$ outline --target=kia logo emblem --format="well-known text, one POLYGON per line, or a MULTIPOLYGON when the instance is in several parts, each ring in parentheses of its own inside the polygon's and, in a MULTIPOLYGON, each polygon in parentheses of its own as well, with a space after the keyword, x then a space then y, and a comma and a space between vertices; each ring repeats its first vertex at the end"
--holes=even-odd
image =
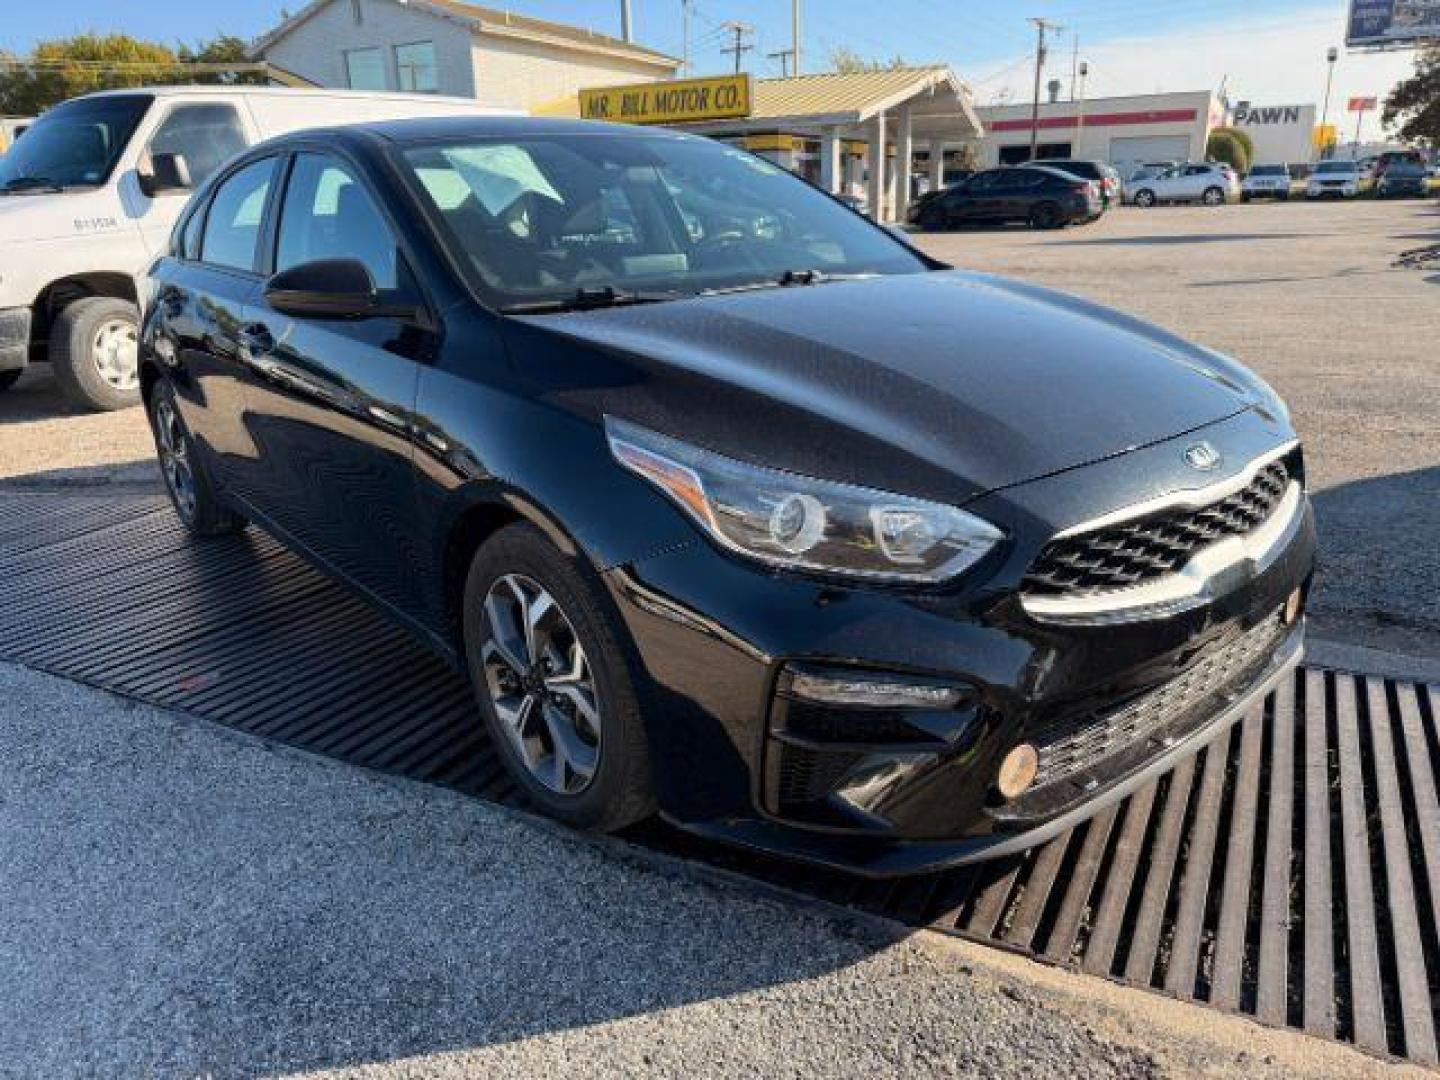
POLYGON ((1209 442, 1200 442, 1189 447, 1185 450, 1183 456, 1187 465, 1196 470, 1204 472, 1213 471, 1219 468, 1223 462, 1221 454, 1209 442))

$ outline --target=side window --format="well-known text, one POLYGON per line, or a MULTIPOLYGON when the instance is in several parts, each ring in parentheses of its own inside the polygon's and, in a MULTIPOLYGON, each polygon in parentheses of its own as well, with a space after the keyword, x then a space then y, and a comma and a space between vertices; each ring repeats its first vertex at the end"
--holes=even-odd
POLYGON ((226 104, 193 104, 174 107, 153 135, 149 147, 150 154, 168 153, 184 155, 193 182, 198 185, 210 176, 227 160, 247 147, 247 141, 239 117, 233 106, 226 104))
POLYGON ((996 181, 1001 174, 993 172, 983 173, 973 178, 968 187, 969 190, 977 192, 985 192, 993 189, 996 185, 996 181))
POLYGON ((396 240, 370 196, 344 163, 321 154, 303 153, 296 156, 282 207, 276 258, 276 272, 310 261, 335 258, 356 258, 367 267, 378 289, 395 289, 398 285, 396 240))
POLYGON ((276 159, 266 158, 247 165, 224 180, 217 189, 206 215, 200 253, 201 260, 209 264, 248 271, 255 269, 262 220, 276 159))
POLYGON ((345 51, 344 55, 348 88, 359 90, 384 91, 388 89, 388 84, 384 52, 376 47, 345 51))
POLYGON ((1208 175, 1211 171, 1211 167, 1203 165, 1188 167, 1185 171, 1185 175, 1193 176, 1208 175))
POLYGON ((438 78, 434 43, 429 41, 394 46, 398 84, 401 91, 426 93, 438 93, 438 78))

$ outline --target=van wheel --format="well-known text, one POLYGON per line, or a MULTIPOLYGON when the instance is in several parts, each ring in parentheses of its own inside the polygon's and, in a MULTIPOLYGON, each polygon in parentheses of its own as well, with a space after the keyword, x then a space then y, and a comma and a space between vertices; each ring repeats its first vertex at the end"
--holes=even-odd
POLYGON ((548 815, 579 829, 610 833, 649 816, 654 806, 648 747, 634 676, 616 634, 603 592, 586 567, 559 551, 539 529, 526 522, 504 527, 478 549, 468 573, 463 602, 464 650, 479 709, 504 766, 532 803, 548 815))
POLYGON ((108 297, 90 297, 73 302, 62 311, 51 328, 49 355, 56 378, 66 396, 80 406, 97 411, 108 411, 132 407, 140 402, 138 351, 139 317, 135 305, 123 299, 108 297))
POLYGON ((23 373, 23 369, 15 369, 1 372, 0 373, 0 392, 4 392, 14 386, 19 380, 23 373))

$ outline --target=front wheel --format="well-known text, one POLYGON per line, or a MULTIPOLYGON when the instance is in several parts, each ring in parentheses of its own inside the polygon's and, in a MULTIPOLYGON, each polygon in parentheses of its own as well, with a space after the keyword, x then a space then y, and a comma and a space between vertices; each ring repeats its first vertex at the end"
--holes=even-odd
POLYGON ((1064 223, 1063 215, 1059 206, 1052 203, 1042 203, 1033 209, 1030 216, 1030 223, 1033 228, 1039 230, 1051 230, 1061 227, 1064 223))
POLYGON ((1205 190, 1202 197, 1204 204, 1208 206, 1219 206, 1225 203, 1226 199, 1223 189, 1216 187, 1210 187, 1205 190))
POLYGON ((51 327, 49 355, 56 378, 67 397, 77 404, 94 411, 108 411, 131 407, 141 402, 138 357, 138 310, 127 300, 111 297, 88 297, 73 302, 62 310, 51 327))
POLYGON ((655 808, 647 741, 633 674, 607 609, 607 598, 587 568, 561 553, 537 527, 519 522, 496 533, 475 555, 466 582, 463 606, 464 643, 467 665, 482 717, 507 771, 537 808, 575 828, 610 833, 647 817, 655 808))
POLYGON ((1136 206, 1142 208, 1152 208, 1156 203, 1156 197, 1154 193, 1147 188, 1136 193, 1134 200, 1136 206))
POLYGON ((14 369, 0 372, 0 392, 3 392, 13 387, 19 380, 23 373, 23 369, 14 369))

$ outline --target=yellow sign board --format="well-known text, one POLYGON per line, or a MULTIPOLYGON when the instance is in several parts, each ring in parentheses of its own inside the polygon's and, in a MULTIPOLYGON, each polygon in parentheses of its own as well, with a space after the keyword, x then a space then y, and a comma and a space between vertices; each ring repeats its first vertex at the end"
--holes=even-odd
POLYGON ((1315 148, 1321 150, 1338 145, 1338 135, 1337 126, 1330 124, 1317 125, 1313 133, 1312 141, 1315 148))
POLYGON ((666 124, 746 117, 752 113, 752 89, 750 75, 739 75, 645 83, 613 87, 585 89, 579 91, 580 114, 582 119, 640 124, 666 124))

